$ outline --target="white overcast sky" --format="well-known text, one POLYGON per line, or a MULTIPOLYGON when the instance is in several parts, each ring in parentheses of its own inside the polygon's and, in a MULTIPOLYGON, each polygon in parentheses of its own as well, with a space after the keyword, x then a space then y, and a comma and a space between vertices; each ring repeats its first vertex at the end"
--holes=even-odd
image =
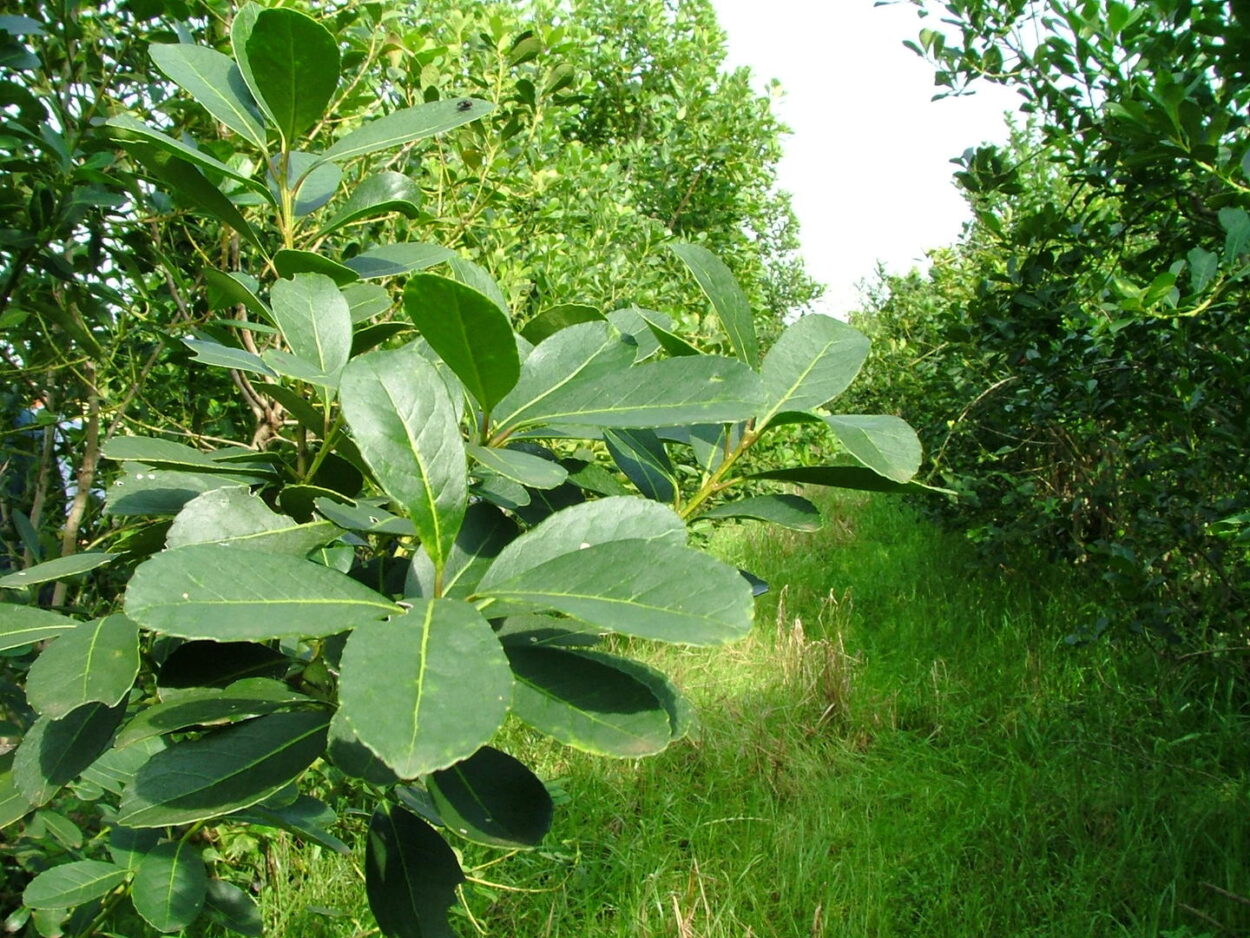
POLYGON ((786 92, 774 111, 794 132, 784 142, 785 155, 779 167, 779 187, 791 192, 801 228, 802 250, 810 273, 829 287, 820 310, 841 317, 856 304, 856 283, 871 276, 878 259, 895 273, 923 264, 925 251, 954 242, 969 213, 951 177, 956 168, 949 161, 972 145, 1006 140, 1003 112, 1014 111, 1018 98, 1001 87, 985 87, 972 96, 933 102, 933 70, 901 42, 914 38, 923 24, 909 4, 874 8, 872 0, 712 0, 728 37, 729 66, 750 65, 757 89, 776 77, 786 92))

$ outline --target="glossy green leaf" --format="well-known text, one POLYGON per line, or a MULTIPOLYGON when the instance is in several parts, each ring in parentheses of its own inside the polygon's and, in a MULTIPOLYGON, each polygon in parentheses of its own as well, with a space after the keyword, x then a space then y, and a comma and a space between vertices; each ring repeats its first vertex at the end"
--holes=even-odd
POLYGON ((322 845, 341 854, 351 853, 349 846, 329 832, 328 828, 336 823, 337 817, 331 809, 319 800, 306 795, 298 795, 291 803, 278 805, 267 802, 233 814, 231 819, 250 824, 258 824, 290 831, 302 839, 322 845))
POLYGON ((852 383, 867 356, 870 342, 861 332, 831 317, 811 314, 789 326, 765 356, 761 371, 768 403, 757 425, 765 426, 776 414, 787 411, 807 411, 822 406, 836 397, 852 383))
POLYGON ((343 710, 339 709, 335 713, 330 726, 327 748, 327 757, 341 772, 350 777, 360 779, 381 787, 390 786, 400 781, 393 771, 362 743, 344 716, 343 710))
MULTIPOLYGON (((286 179, 293 190, 293 214, 297 217, 303 217, 327 204, 335 195, 342 180, 342 170, 335 164, 322 161, 319 155, 302 151, 292 151, 287 157, 286 179)), ((271 176, 274 169, 271 163, 271 176)))
POLYGON ((504 615, 494 603, 507 610, 557 611, 605 629, 640 637, 687 644, 718 644, 746 636, 754 619, 750 587, 733 568, 689 548, 657 541, 615 540, 563 554, 504 579, 504 553, 495 561, 476 591, 488 616, 504 615))
POLYGON ((277 372, 267 365, 261 357, 245 350, 223 345, 210 341, 191 338, 183 338, 183 342, 192 352, 195 361, 212 366, 223 367, 258 374, 270 378, 278 377, 277 372))
POLYGON ((76 620, 40 608, 0 602, 0 651, 21 647, 52 638, 74 630, 80 623, 76 620))
POLYGON ((257 294, 255 281, 247 275, 239 272, 230 273, 209 267, 203 269, 203 275, 209 290, 210 309, 219 309, 235 305, 241 305, 264 320, 271 321, 273 315, 257 294))
POLYGON ((521 485, 541 489, 552 489, 564 483, 568 476, 567 470, 557 462, 529 453, 507 448, 469 446, 466 451, 473 460, 492 471, 521 485))
POLYGON ((341 710, 356 736, 401 778, 412 779, 466 758, 493 735, 503 721, 510 699, 511 677, 504 654, 489 624, 471 605, 455 600, 414 598, 406 615, 358 629, 349 637, 342 656, 339 690, 341 710))
POLYGON ((399 110, 370 122, 339 139, 322 154, 323 159, 340 161, 399 146, 429 137, 477 119, 494 110, 494 104, 483 100, 467 98, 437 101, 399 110))
POLYGON ((357 357, 400 335, 416 333, 414 329, 410 324, 395 321, 372 324, 356 330, 353 334, 353 340, 351 353, 352 357, 357 357))
POLYGON ((37 806, 19 790, 12 776, 11 771, 0 772, 0 831, 23 818, 37 806))
POLYGON ((162 468, 226 471, 236 470, 240 467, 224 465, 220 462, 221 456, 219 452, 205 452, 169 439, 152 437, 118 436, 108 441, 102 448, 103 455, 112 460, 126 462, 140 462, 147 466, 162 468))
POLYGON ((127 114, 119 114, 108 120, 105 125, 112 128, 123 141, 136 140, 153 145, 164 151, 238 182, 250 190, 263 196, 266 201, 272 203, 272 196, 264 184, 235 170, 192 145, 175 139, 127 114))
POLYGON ((545 310, 529 320, 521 330, 521 334, 536 346, 560 330, 583 322, 606 321, 604 314, 594 307, 581 304, 562 304, 545 310))
POLYGON ((885 415, 837 415, 822 418, 853 458, 879 474, 899 483, 907 483, 919 469, 922 452, 921 444, 914 430, 901 418, 885 415))
POLYGON ((674 469, 662 442, 654 432, 649 430, 607 430, 602 437, 615 463, 645 497, 667 503, 672 502, 678 492, 674 469))
POLYGON ((136 772, 151 757, 166 748, 165 740, 157 738, 150 738, 123 749, 111 748, 104 751, 93 763, 81 772, 80 781, 118 796, 133 780, 136 772))
POLYGON ((343 286, 351 284, 359 280, 360 276, 351 268, 314 252, 292 249, 283 249, 274 254, 274 265, 280 277, 289 279, 301 274, 317 274, 330 278, 336 285, 343 286))
POLYGON ((83 833, 80 827, 64 815, 49 809, 44 809, 36 812, 26 830, 26 836, 37 838, 47 837, 52 841, 69 850, 76 850, 82 847, 84 839, 83 833), (38 834, 34 833, 38 829, 38 834))
POLYGON ((140 768, 132 785, 125 790, 119 809, 117 823, 138 828, 184 824, 219 816, 254 805, 290 784, 324 752, 330 714, 322 712, 275 713, 186 742, 181 742, 155 755, 140 768))
POLYGON ((41 715, 55 719, 62 717, 86 703, 96 702, 112 707, 125 699, 139 672, 139 635, 136 625, 124 616, 114 615, 82 624, 49 644, 28 671, 25 691, 28 701, 41 715))
MULTIPOLYGON (((633 307, 612 311, 606 316, 607 320, 622 336, 624 340, 633 347, 635 362, 643 362, 656 356, 660 350, 661 346, 652 329, 652 321, 643 315, 641 309, 633 307)), ((660 314, 649 311, 651 316, 659 316, 660 314)), ((665 317, 664 321, 671 325, 671 321, 665 317)))
MULTIPOLYGON (((534 426, 594 426, 608 428, 648 428, 695 423, 716 423, 745 420, 759 410, 764 392, 759 377, 740 362, 710 355, 642 363, 592 379, 569 379, 510 413, 514 395, 503 401, 497 411, 509 414, 500 421, 500 432, 534 426)), ((540 354, 545 344, 538 347, 526 364, 540 354)), ((574 330, 570 329, 554 335, 552 342, 574 330)))
POLYGON ((418 216, 421 191, 413 180, 399 172, 385 171, 367 177, 353 190, 348 198, 320 231, 324 235, 347 225, 393 213, 400 214, 410 219, 418 216))
POLYGON ((365 858, 366 891, 370 908, 383 934, 390 938, 457 938, 447 919, 448 910, 456 903, 456 890, 465 880, 455 854, 434 829, 406 809, 394 804, 375 809, 369 824, 365 858))
POLYGON ((235 472, 193 472, 162 470, 155 470, 137 463, 112 482, 107 491, 106 513, 114 516, 176 514, 191 499, 205 492, 228 487, 248 486, 266 479, 235 472))
POLYGON ((211 544, 196 544, 160 553, 137 568, 126 593, 125 612, 144 628, 170 635, 218 640, 263 640, 295 635, 316 637, 338 633, 395 612, 397 607, 386 598, 337 571, 294 557, 211 544))
POLYGON ((322 117, 338 83, 339 75, 339 52, 336 40, 320 23, 306 15, 290 9, 265 9, 257 15, 245 42, 246 59, 252 80, 248 85, 263 102, 290 149, 301 134, 322 117))
POLYGON ((22 894, 23 904, 32 909, 71 909, 107 894, 120 885, 128 878, 130 872, 111 863, 93 860, 79 860, 53 867, 37 875, 26 887, 22 894))
POLYGON ((264 251, 264 245, 236 205, 191 162, 179 156, 153 145, 133 144, 127 148, 143 165, 154 178, 169 187, 185 201, 216 218, 232 228, 251 244, 264 251))
POLYGON ((234 723, 275 712, 294 704, 311 702, 310 698, 293 690, 282 682, 264 678, 248 678, 236 682, 225 688, 196 688, 139 710, 118 734, 114 746, 123 748, 145 739, 193 727, 225 723, 234 723))
MULTIPOLYGON (((448 598, 465 599, 470 595, 493 560, 504 547, 517 537, 519 530, 515 521, 493 505, 483 502, 477 502, 469 506, 444 568, 441 595, 448 598)), ((435 571, 433 563, 423 547, 414 553, 405 591, 406 595, 433 598, 435 594, 435 571)))
POLYGON ((896 482, 866 467, 847 465, 784 468, 753 473, 749 478, 777 480, 803 485, 816 485, 866 491, 887 492, 913 492, 918 494, 926 492, 951 495, 956 494, 945 489, 924 485, 913 480, 905 483, 896 482))
POLYGON ((268 349, 263 354, 263 361, 281 376, 316 386, 332 393, 337 390, 341 373, 337 371, 332 373, 323 372, 313 364, 298 356, 278 349, 268 349))
POLYGON ((310 551, 335 539, 342 533, 340 528, 327 521, 299 524, 289 517, 273 512, 262 499, 243 488, 228 488, 205 493, 189 501, 174 519, 166 538, 167 547, 173 548, 202 543, 228 544, 253 550, 269 551, 303 557, 310 551))
POLYGON ((208 877, 198 846, 187 840, 159 843, 145 855, 135 871, 130 893, 135 909, 146 922, 159 932, 174 932, 186 927, 198 917, 204 904, 208 877))
POLYGON ((247 0, 235 12, 230 25, 231 51, 246 85, 258 109, 272 122, 273 117, 260 92, 247 55, 247 44, 255 25, 257 18, 264 8, 251 0, 247 0))
POLYGON ((149 829, 135 829, 114 825, 110 827, 108 847, 109 854, 115 864, 132 871, 136 869, 148 851, 155 847, 160 838, 159 832, 149 829))
POLYGON ((463 518, 467 503, 466 457, 460 430, 444 385, 435 368, 411 345, 398 350, 372 352, 353 360, 344 371, 341 391, 342 407, 361 453, 387 495, 407 509, 424 546, 440 570, 463 518))
POLYGON ((327 498, 316 498, 315 504, 318 511, 337 525, 348 530, 372 534, 388 534, 398 536, 412 536, 418 532, 410 520, 395 515, 373 504, 363 502, 352 505, 335 502, 327 498))
POLYGON ((816 531, 822 526, 819 510, 808 500, 796 495, 784 494, 770 494, 745 498, 722 504, 701 514, 699 518, 708 519, 734 518, 758 520, 794 530, 805 531, 816 531))
POLYGON ((447 260, 452 279, 490 298, 506 316, 510 316, 509 304, 497 282, 484 267, 457 255, 447 260))
POLYGON ((435 807, 446 825, 468 840, 489 845, 508 847, 536 847, 550 828, 553 812, 551 797, 542 782, 521 762, 507 754, 484 745, 469 758, 432 774, 426 782, 435 807))
POLYGON ((0 576, 0 588, 15 589, 46 582, 64 579, 82 574, 114 561, 121 555, 100 551, 86 551, 37 564, 22 570, 0 576))
POLYGON ((210 879, 207 885, 205 907, 210 917, 229 930, 253 938, 263 938, 263 920, 258 906, 253 898, 237 886, 219 879, 210 879))
POLYGON ((512 330, 507 317, 490 298, 449 278, 428 274, 417 274, 408 279, 403 298, 405 309, 425 339, 483 408, 489 411, 517 382, 520 366, 512 330))
POLYGON ((148 46, 149 55, 162 72, 198 101, 214 117, 262 150, 266 148, 266 135, 256 104, 239 68, 231 58, 212 49, 192 44, 152 44, 148 46))
POLYGON ((672 734, 669 713, 646 683, 604 661, 577 650, 551 647, 509 647, 505 649, 516 679, 512 709, 516 716, 534 728, 573 748, 601 755, 621 757, 638 757, 660 752, 671 742, 672 734))
POLYGON ((99 703, 89 703, 58 719, 41 717, 32 725, 15 753, 12 771, 13 780, 20 792, 35 806, 47 803, 62 787, 75 779, 107 749, 124 714, 124 704, 111 709, 99 703))
POLYGON ((759 365, 759 353, 750 304, 727 266, 707 249, 697 245, 686 243, 673 243, 669 246, 686 265, 712 303, 739 359, 754 368, 759 365))
POLYGON ((365 251, 345 261, 345 266, 353 270, 363 279, 375 279, 394 276, 430 267, 455 257, 455 253, 440 245, 417 242, 403 242, 383 246, 365 251))
POLYGON ((271 292, 271 304, 273 315, 294 355, 316 368, 320 373, 333 376, 347 363, 351 351, 352 327, 348 303, 332 279, 320 273, 296 274, 293 279, 276 281, 271 292))

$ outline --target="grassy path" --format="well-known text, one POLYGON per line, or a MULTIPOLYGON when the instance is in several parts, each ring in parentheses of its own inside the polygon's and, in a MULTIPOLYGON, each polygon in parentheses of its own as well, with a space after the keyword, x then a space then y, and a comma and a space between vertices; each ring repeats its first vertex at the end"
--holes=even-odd
MULTIPOLYGON (((718 533, 714 549, 773 583, 751 639, 725 649, 631 649, 674 676, 700 713, 697 731, 659 757, 632 763, 594 759, 516 734, 507 745, 526 747, 538 769, 567 795, 546 850, 478 869, 466 903, 485 935, 519 937, 815 938, 819 936, 1216 936, 1250 933, 1250 907, 1216 892, 1250 893, 1250 747, 1245 720, 1146 656, 1130 661, 1108 649, 1073 649, 1061 639, 1083 621, 1080 603, 1057 577, 980 568, 971 552, 889 500, 847 497, 825 503, 830 522, 817 534, 796 535, 745 527, 718 533)), ((355 868, 328 857, 305 875, 286 875, 303 864, 294 854, 273 856, 266 914, 274 935, 366 935, 372 929, 355 868)), ((486 863, 497 855, 469 850, 465 865, 486 863)), ((457 922, 463 936, 475 933, 466 915, 457 922)))

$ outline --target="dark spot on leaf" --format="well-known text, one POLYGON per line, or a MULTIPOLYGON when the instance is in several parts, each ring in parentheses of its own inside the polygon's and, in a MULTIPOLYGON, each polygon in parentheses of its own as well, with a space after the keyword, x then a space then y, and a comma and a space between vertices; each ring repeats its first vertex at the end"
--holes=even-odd
POLYGON ((456 106, 458 111, 467 111, 471 109, 473 104, 472 100, 465 99, 458 102, 456 106))

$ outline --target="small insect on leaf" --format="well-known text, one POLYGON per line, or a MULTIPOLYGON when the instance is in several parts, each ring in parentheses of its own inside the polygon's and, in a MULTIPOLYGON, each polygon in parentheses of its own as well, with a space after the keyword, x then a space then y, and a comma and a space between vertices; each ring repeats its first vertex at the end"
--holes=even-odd
POLYGON ((458 102, 456 106, 458 111, 464 112, 470 110, 473 106, 473 101, 465 99, 458 102))

